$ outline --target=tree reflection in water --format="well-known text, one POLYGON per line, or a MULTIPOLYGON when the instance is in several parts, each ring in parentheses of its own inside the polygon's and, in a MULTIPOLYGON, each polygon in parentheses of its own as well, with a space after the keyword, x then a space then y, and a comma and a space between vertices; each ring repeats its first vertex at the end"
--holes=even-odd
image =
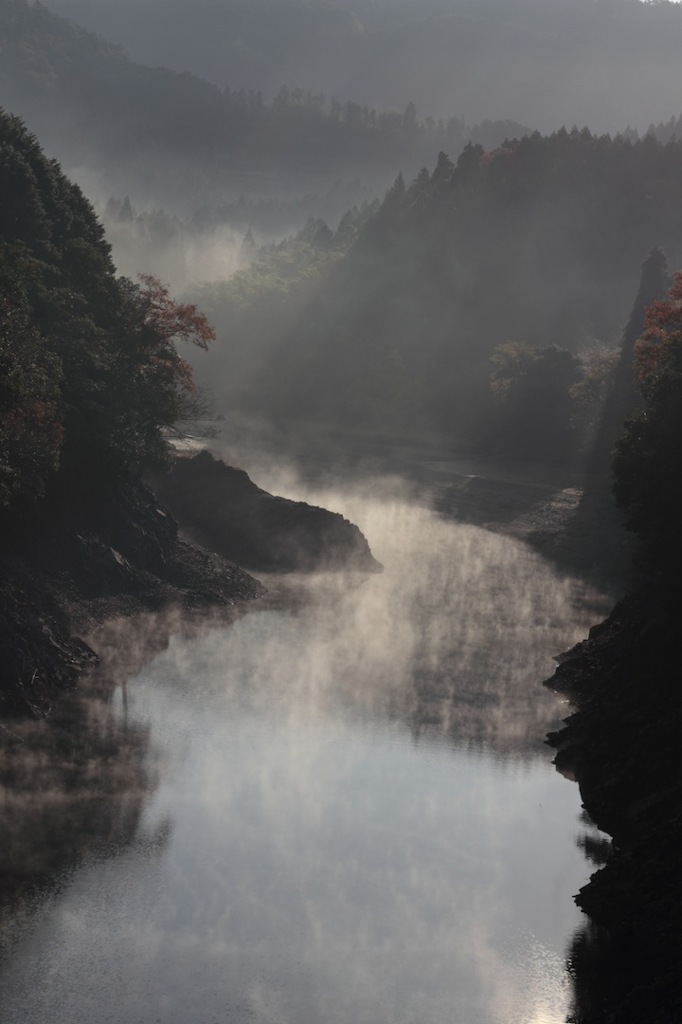
MULTIPOLYGON (((566 962, 573 990, 570 1011, 567 1017, 568 1024, 593 1024, 600 1021, 638 1022, 643 1005, 638 1008, 638 997, 631 1001, 635 980, 646 973, 646 954, 639 936, 626 926, 616 929, 604 927, 587 916, 583 925, 574 933, 568 948, 566 962)), ((598 829, 584 810, 581 816, 586 831, 577 837, 577 843, 597 872, 610 861, 613 850, 612 840, 598 829)), ((648 999, 643 987, 642 998, 648 999)))
MULTIPOLYGON (((142 841, 147 849, 163 849, 170 834, 170 821, 157 826, 152 835, 140 836, 141 814, 158 781, 150 741, 150 728, 142 722, 128 720, 124 700, 122 709, 114 707, 113 696, 116 687, 131 669, 168 645, 169 627, 153 629, 147 620, 131 631, 142 642, 126 644, 118 658, 107 658, 45 720, 11 719, 0 724, 0 961, 5 960, 31 918, 32 912, 57 895, 75 868, 93 858, 109 857, 142 841)), ((109 647, 113 648, 115 627, 109 627, 109 647)), ((106 653, 106 634, 102 638, 106 653)))
POLYGON ((100 665, 81 681, 78 691, 65 697, 49 717, 40 720, 15 718, 0 723, 0 963, 21 933, 20 922, 36 907, 58 893, 61 884, 77 866, 92 858, 109 857, 139 842, 149 851, 166 847, 172 824, 165 820, 149 835, 140 833, 141 815, 158 782, 149 725, 127 716, 127 680, 159 653, 167 649, 172 634, 194 635, 233 620, 243 610, 226 608, 211 614, 167 611, 107 622, 87 638, 100 655, 100 665), (118 687, 122 705, 116 708, 113 697, 118 687))

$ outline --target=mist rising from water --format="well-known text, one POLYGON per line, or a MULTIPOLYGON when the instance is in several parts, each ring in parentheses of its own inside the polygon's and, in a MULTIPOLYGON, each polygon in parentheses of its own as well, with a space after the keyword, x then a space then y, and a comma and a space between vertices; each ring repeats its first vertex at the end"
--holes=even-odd
MULTIPOLYGON (((302 576, 264 577, 271 594, 228 631, 216 630, 202 641, 202 679, 220 688, 226 707, 244 700, 264 713, 275 706, 277 716, 375 719, 406 723, 415 735, 434 735, 525 757, 543 750, 545 733, 556 726, 562 707, 540 684, 554 672, 553 657, 582 637, 591 620, 597 595, 553 567, 523 543, 506 536, 444 518, 428 507, 428 491, 417 492, 404 478, 376 473, 355 481, 306 483, 291 462, 241 450, 238 461, 250 467, 254 481, 270 492, 337 511, 359 526, 385 571, 375 576, 324 573, 302 576), (277 628, 267 629, 268 645, 258 640, 262 617, 277 616, 277 628), (223 663, 234 667, 234 671, 220 672, 223 663), (298 646, 295 659, 290 656, 293 643, 298 646)), ((197 657, 178 639, 170 660, 197 657)))
POLYGON ((151 662, 144 667, 145 631, 111 623, 100 639, 104 667, 118 683, 109 709, 126 728, 144 729, 159 786, 148 797, 138 830, 141 837, 163 833, 164 842, 112 848, 112 859, 86 858, 57 899, 35 908, 34 926, 24 931, 2 983, 7 1024, 36 1024, 51 1016, 119 1024, 159 1017, 169 1024, 216 1018, 236 1024, 385 1024, 442 1024, 453 1019, 478 1024, 560 1024, 568 1001, 562 943, 577 923, 570 896, 582 883, 586 866, 573 841, 578 792, 554 775, 541 739, 558 708, 539 683, 551 671, 552 655, 582 635, 588 615, 579 607, 583 591, 516 540, 442 518, 418 503, 404 480, 378 475, 352 486, 304 484, 291 467, 263 464, 253 477, 270 489, 339 510, 359 524, 385 568, 381 575, 272 577, 270 596, 231 620, 208 616, 203 623, 161 616, 145 620, 151 662))

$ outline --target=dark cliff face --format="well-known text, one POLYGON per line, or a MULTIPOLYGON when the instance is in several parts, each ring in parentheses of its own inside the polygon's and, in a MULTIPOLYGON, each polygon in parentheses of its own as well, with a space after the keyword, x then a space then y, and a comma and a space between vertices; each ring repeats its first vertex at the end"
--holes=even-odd
POLYGON ((271 495, 254 484, 244 471, 227 465, 206 451, 190 458, 178 458, 169 473, 154 476, 154 487, 169 507, 191 539, 251 570, 263 572, 299 571, 303 572, 346 570, 372 572, 382 568, 372 555, 368 543, 358 528, 338 514, 321 508, 271 495))
POLYGON ((0 547, 0 712, 44 714, 98 657, 78 635, 87 635, 96 624, 112 616, 157 609, 172 604, 187 608, 228 605, 262 596, 264 587, 234 562, 267 571, 348 570, 370 572, 380 569, 359 529, 336 513, 270 495, 255 486, 246 474, 203 453, 195 458, 178 460, 171 472, 156 479, 163 497, 172 504, 189 536, 204 547, 178 536, 177 522, 151 491, 134 478, 84 490, 53 493, 30 518, 11 524, 0 547))
POLYGON ((650 1023, 682 1020, 682 876, 679 869, 682 844, 682 768, 679 755, 682 730, 682 701, 680 693, 680 622, 682 618, 682 550, 679 526, 682 460, 682 274, 676 273, 667 296, 659 295, 665 284, 665 257, 656 249, 644 264, 640 289, 623 341, 623 351, 603 432, 604 450, 596 453, 596 463, 605 465, 609 438, 616 443, 611 465, 615 499, 633 536, 629 593, 585 641, 563 656, 550 686, 567 696, 576 709, 562 730, 548 738, 557 749, 556 766, 577 778, 587 813, 613 839, 603 864, 576 898, 592 922, 575 943, 570 959, 576 983, 576 1008, 571 1019, 582 1024, 598 1021, 650 1023), (627 420, 621 437, 616 441, 617 418, 636 400, 641 410, 627 420), (627 375, 634 376, 640 395, 636 395, 627 375))
POLYGON ((679 870, 682 845, 682 763, 679 756, 682 725, 679 648, 680 596, 659 583, 643 586, 619 603, 606 621, 593 628, 588 639, 566 654, 549 685, 567 695, 577 709, 561 731, 548 738, 557 749, 556 765, 577 778, 586 810, 597 825, 613 837, 606 861, 576 897, 579 905, 593 922, 577 942, 571 960, 576 982, 575 1022, 670 1022, 682 1018, 682 877, 679 870))

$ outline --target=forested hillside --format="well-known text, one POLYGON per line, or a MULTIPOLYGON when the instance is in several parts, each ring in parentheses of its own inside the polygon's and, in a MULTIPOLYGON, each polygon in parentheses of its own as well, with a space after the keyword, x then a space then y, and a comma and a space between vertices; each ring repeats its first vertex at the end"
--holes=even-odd
POLYGON ((0 110, 0 635, 0 709, 45 713, 58 693, 92 662, 95 654, 72 632, 92 624, 93 617, 159 606, 165 602, 226 604, 262 594, 262 587, 241 570, 178 540, 176 524, 139 480, 142 470, 164 464, 169 454, 167 431, 182 413, 193 388, 190 366, 176 351, 175 341, 182 339, 206 348, 214 332, 197 308, 176 302, 156 279, 147 276, 138 283, 116 277, 102 229, 84 195, 44 153, 20 120, 0 110))
MULTIPOLYGON (((682 258, 682 202, 677 185, 682 168, 682 143, 660 144, 650 137, 635 142, 563 129, 547 137, 534 134, 489 153, 470 145, 454 164, 442 153, 435 168, 406 185, 399 176, 377 213, 362 226, 346 257, 332 263, 299 307, 296 322, 283 322, 279 345, 252 381, 251 403, 265 414, 369 425, 435 424, 449 431, 482 434, 498 414, 504 423, 515 372, 525 372, 517 357, 526 349, 553 397, 546 405, 555 408, 563 392, 564 428, 573 415, 572 400, 591 389, 578 387, 620 337, 644 255, 659 243, 675 263, 682 258), (551 357, 552 347, 567 351, 567 356, 551 357), (497 374, 498 387, 491 389, 491 374, 497 374), (512 341, 517 348, 497 349, 512 341)), ((240 345, 234 334, 215 347, 209 370, 219 395, 220 372, 230 375, 231 352, 240 345)), ((531 432, 553 444, 563 426, 557 422, 546 435, 540 418, 531 432)))
POLYGON ((116 277, 102 229, 81 191, 66 179, 56 163, 46 160, 39 146, 17 118, 0 113, 0 304, 2 356, 2 413, 0 441, 1 503, 4 510, 22 509, 65 478, 80 485, 137 469, 163 458, 166 445, 161 430, 176 421, 191 383, 189 366, 176 352, 173 339, 183 337, 205 348, 214 335, 205 318, 194 309, 177 304, 156 280, 148 278, 138 284, 116 277))
MULTIPOLYGON (((252 246, 250 265, 224 280, 207 281, 188 290, 189 298, 205 309, 221 340, 218 349, 199 372, 202 382, 210 387, 218 407, 225 412, 238 405, 246 411, 254 408, 253 382, 260 378, 273 356, 277 362, 282 357, 278 350, 284 337, 297 330, 315 297, 353 246, 362 228, 376 213, 379 206, 377 202, 346 211, 334 233, 322 219, 309 218, 304 228, 295 235, 257 250, 252 246)), ((282 380, 283 393, 296 386, 291 380, 282 380)))

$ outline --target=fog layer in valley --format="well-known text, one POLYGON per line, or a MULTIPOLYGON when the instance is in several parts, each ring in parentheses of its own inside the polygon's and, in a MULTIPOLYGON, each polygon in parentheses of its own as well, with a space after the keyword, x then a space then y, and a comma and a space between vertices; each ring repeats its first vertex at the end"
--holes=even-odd
POLYGON ((141 40, 170 33, 188 56, 201 50, 207 75, 211 45, 218 40, 232 72, 240 75, 238 54, 251 53, 253 78, 216 84, 186 71, 153 66, 158 57, 138 55, 139 62, 45 7, 7 0, 0 8, 0 30, 7 59, 0 71, 0 101, 22 114, 101 206, 119 271, 155 273, 204 308, 217 326, 218 340, 210 357, 194 361, 201 384, 211 384, 221 414, 235 407, 266 416, 395 430, 429 426, 495 446, 517 436, 512 405, 533 409, 545 398, 553 423, 539 417, 519 429, 549 450, 513 454, 565 462, 589 449, 613 351, 630 306, 641 262, 655 244, 667 249, 673 268, 680 260, 678 166, 678 104, 660 77, 676 76, 682 13, 675 4, 587 3, 448 5, 370 4, 351 9, 288 2, 222 5, 203 12, 153 0, 124 10, 103 2, 87 6, 92 17, 109 13, 141 40), (514 396, 514 377, 527 355, 541 377, 540 396, 514 396), (506 353, 512 373, 500 372, 494 396, 490 386, 495 348, 509 343, 532 346, 531 353, 506 353), (411 67, 433 80, 433 103, 401 96, 411 86, 411 67), (338 91, 323 79, 332 43, 349 76, 338 91), (365 70, 387 75, 384 86, 362 92, 365 70), (284 77, 275 88, 254 80, 263 66, 284 77), (607 139, 570 127, 576 122, 623 135, 607 139), (606 106, 623 103, 623 117, 599 112, 606 106), (581 110, 582 91, 589 89, 591 117, 581 110), (493 92, 469 103, 481 82, 493 92), (499 98, 520 103, 516 111, 499 108, 499 98), (547 353, 554 346, 567 349, 576 359, 547 353), (320 63, 310 65, 299 56, 302 49, 320 63), (351 60, 344 47, 361 46, 351 60), (255 53, 272 56, 259 66, 255 53))

